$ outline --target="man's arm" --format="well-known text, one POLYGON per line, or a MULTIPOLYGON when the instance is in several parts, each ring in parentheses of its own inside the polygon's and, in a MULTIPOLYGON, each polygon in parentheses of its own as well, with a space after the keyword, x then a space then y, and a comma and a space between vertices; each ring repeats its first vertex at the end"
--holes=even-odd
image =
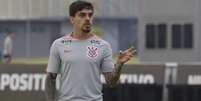
POLYGON ((45 92, 47 101, 55 101, 56 87, 56 80, 57 74, 55 73, 47 73, 45 87, 45 92))
POLYGON ((120 77, 121 71, 123 64, 115 64, 115 68, 114 68, 113 72, 108 72, 104 73, 105 79, 107 84, 111 87, 116 85, 120 77))
POLYGON ((109 86, 113 86, 116 85, 120 77, 121 71, 124 64, 125 63, 130 60, 131 56, 132 58, 133 56, 136 51, 137 50, 133 50, 135 49, 131 47, 131 48, 128 49, 122 52, 121 50, 119 54, 118 53, 117 64, 116 62, 115 67, 113 71, 112 72, 108 72, 104 73, 105 78, 106 82, 109 86))

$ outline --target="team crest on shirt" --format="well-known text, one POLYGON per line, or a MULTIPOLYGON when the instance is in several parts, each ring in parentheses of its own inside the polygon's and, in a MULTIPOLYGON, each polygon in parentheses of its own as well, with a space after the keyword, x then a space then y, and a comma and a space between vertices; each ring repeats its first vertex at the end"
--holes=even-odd
POLYGON ((98 48, 97 47, 92 45, 93 46, 87 46, 87 56, 90 58, 96 58, 98 55, 98 48))

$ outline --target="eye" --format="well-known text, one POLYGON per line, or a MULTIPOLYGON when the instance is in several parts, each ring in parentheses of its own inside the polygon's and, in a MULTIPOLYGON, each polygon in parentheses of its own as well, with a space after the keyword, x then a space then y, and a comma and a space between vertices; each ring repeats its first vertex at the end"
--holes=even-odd
POLYGON ((84 13, 80 13, 79 16, 83 18, 84 17, 87 15, 84 13))
POLYGON ((90 13, 88 14, 90 18, 91 17, 93 16, 93 13, 90 13))

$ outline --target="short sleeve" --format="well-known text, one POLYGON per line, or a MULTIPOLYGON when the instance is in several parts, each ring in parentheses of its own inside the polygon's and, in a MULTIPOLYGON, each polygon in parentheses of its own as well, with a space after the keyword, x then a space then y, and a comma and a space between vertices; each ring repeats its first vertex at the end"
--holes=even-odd
POLYGON ((50 49, 50 53, 47 67, 47 72, 54 73, 59 73, 60 65, 60 60, 61 62, 58 49, 59 48, 55 45, 57 45, 56 42, 54 42, 51 47, 50 49))
POLYGON ((101 68, 103 73, 108 72, 112 72, 114 67, 114 65, 112 61, 112 50, 109 44, 107 44, 103 49, 103 58, 101 64, 101 68))

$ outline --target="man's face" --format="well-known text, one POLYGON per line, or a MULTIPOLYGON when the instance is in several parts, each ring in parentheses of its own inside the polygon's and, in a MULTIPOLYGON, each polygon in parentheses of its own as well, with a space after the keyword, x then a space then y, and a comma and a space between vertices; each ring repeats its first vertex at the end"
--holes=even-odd
POLYGON ((92 22, 93 18, 93 11, 89 9, 84 9, 82 10, 77 12, 74 17, 70 17, 71 19, 71 21, 76 30, 81 30, 81 32, 88 33, 91 31, 92 22))

